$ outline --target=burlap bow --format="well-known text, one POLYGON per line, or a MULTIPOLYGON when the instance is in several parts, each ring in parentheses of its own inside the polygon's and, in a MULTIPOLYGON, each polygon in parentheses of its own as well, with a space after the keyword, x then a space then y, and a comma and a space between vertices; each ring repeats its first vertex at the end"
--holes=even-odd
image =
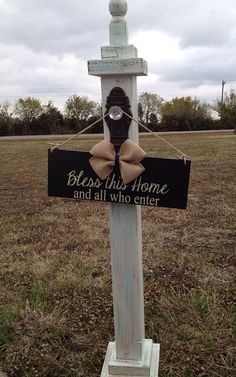
MULTIPOLYGON (((129 139, 128 139, 121 145, 119 153, 119 159, 121 177, 126 185, 142 174, 145 169, 141 163, 146 154, 138 145, 129 139)), ((93 147, 90 152, 93 156, 89 161, 92 168, 98 176, 102 180, 108 177, 113 170, 115 165, 115 161, 116 155, 114 147, 108 140, 104 139, 93 147)))

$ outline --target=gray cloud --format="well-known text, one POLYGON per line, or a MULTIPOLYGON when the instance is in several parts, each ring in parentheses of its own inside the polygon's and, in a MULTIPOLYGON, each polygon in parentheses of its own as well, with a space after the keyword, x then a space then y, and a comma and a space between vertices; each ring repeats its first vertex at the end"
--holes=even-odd
POLYGON ((166 60, 164 58, 158 68, 151 66, 152 71, 160 75, 164 80, 188 82, 189 81, 194 81, 202 83, 220 80, 224 78, 227 80, 236 81, 236 72, 235 68, 236 56, 234 48, 229 48, 225 50, 213 48, 212 49, 202 48, 192 48, 185 52, 184 58, 182 62, 166 60))
POLYGON ((163 31, 170 35, 180 38, 182 47, 197 46, 220 46, 229 40, 232 32, 236 26, 236 6, 234 0, 216 0, 212 1, 208 0, 177 0, 169 2, 165 0, 149 0, 144 7, 142 1, 135 5, 131 20, 133 29, 137 29, 137 18, 141 29, 151 29, 163 31), (142 15, 141 20, 139 15, 142 15))
MULTIPOLYGON (((109 0, 0 0, 1 23, 0 28, 0 100, 13 96, 34 95, 44 98, 48 97, 59 101, 76 92, 90 96, 94 99, 100 99, 100 81, 87 75, 87 59, 100 58, 100 46, 109 44, 108 26, 111 18, 108 9, 109 0)), ((171 89, 180 96, 192 88, 193 92, 203 93, 199 88, 204 88, 206 97, 210 99, 217 83, 224 79, 234 88, 236 83, 235 65, 236 61, 236 9, 235 0, 173 0, 169 2, 165 0, 145 0, 147 1, 128 0, 128 8, 127 20, 131 38, 139 49, 139 38, 142 34, 154 32, 164 38, 162 46, 158 38, 146 42, 150 50, 148 54, 149 71, 151 79, 147 78, 140 79, 140 90, 162 90, 161 95, 168 97, 171 89), (173 42, 173 53, 165 48, 165 38, 173 42)))
POLYGON ((51 1, 43 0, 39 1, 35 0, 13 0, 8 3, 4 0, 0 2, 1 13, 4 14, 1 21, 0 28, 0 42, 13 45, 22 45, 32 50, 49 52, 54 54, 71 52, 77 55, 84 56, 86 51, 93 50, 96 44, 95 41, 99 40, 103 41, 105 38, 106 29, 101 27, 103 20, 108 19, 108 12, 101 12, 101 7, 98 7, 96 1, 91 1, 63 0, 59 1, 49 0, 51 1), (95 13, 91 10, 95 7, 95 13))

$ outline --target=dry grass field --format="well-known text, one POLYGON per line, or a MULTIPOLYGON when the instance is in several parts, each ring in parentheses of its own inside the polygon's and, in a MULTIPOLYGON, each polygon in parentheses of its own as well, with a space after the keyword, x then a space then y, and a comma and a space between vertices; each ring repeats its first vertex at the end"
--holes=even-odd
MULTIPOLYGON (((0 358, 0 369, 10 377, 99 377, 108 342, 114 338, 109 245, 108 212, 106 203, 84 202, 47 197, 47 143, 43 141, 0 141, 0 358)), ((143 256, 145 291, 145 314, 146 336, 161 344, 160 377, 232 377, 236 375, 236 355, 235 261, 236 137, 232 132, 167 135, 166 139, 185 152, 192 161, 192 166, 188 210, 142 207, 143 256)), ((150 155, 171 156, 171 151, 152 137, 141 138, 141 145, 150 155)), ((99 140, 79 139, 70 145, 87 150, 99 140)))

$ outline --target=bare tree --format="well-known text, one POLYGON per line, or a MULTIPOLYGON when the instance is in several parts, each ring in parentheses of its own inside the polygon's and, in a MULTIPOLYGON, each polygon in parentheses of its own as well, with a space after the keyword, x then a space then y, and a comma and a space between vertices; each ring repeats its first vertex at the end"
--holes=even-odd
POLYGON ((88 99, 88 97, 84 96, 73 95, 67 99, 65 106, 65 113, 68 118, 73 119, 76 121, 78 130, 82 128, 84 123, 88 121, 90 117, 94 116, 96 114, 97 110, 97 103, 88 99))
POLYGON ((18 118, 23 124, 23 130, 25 134, 28 134, 31 125, 40 115, 42 111, 42 105, 39 99, 32 97, 28 97, 24 99, 22 98, 21 98, 16 101, 15 108, 15 114, 18 118))
POLYGON ((154 116, 158 119, 160 114, 161 108, 163 101, 164 101, 162 97, 157 94, 155 94, 144 92, 139 96, 138 101, 138 108, 140 121, 146 124, 150 123, 154 116))
POLYGON ((11 104, 7 101, 1 104, 0 105, 0 135, 7 135, 12 133, 13 117, 12 119, 13 111, 11 111, 11 104))

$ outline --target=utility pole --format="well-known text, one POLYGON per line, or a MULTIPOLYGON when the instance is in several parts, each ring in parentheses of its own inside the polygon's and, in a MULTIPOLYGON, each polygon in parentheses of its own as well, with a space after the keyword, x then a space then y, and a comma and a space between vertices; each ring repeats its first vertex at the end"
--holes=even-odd
POLYGON ((221 98, 221 102, 224 103, 224 87, 226 83, 226 81, 222 80, 222 87, 221 98))

